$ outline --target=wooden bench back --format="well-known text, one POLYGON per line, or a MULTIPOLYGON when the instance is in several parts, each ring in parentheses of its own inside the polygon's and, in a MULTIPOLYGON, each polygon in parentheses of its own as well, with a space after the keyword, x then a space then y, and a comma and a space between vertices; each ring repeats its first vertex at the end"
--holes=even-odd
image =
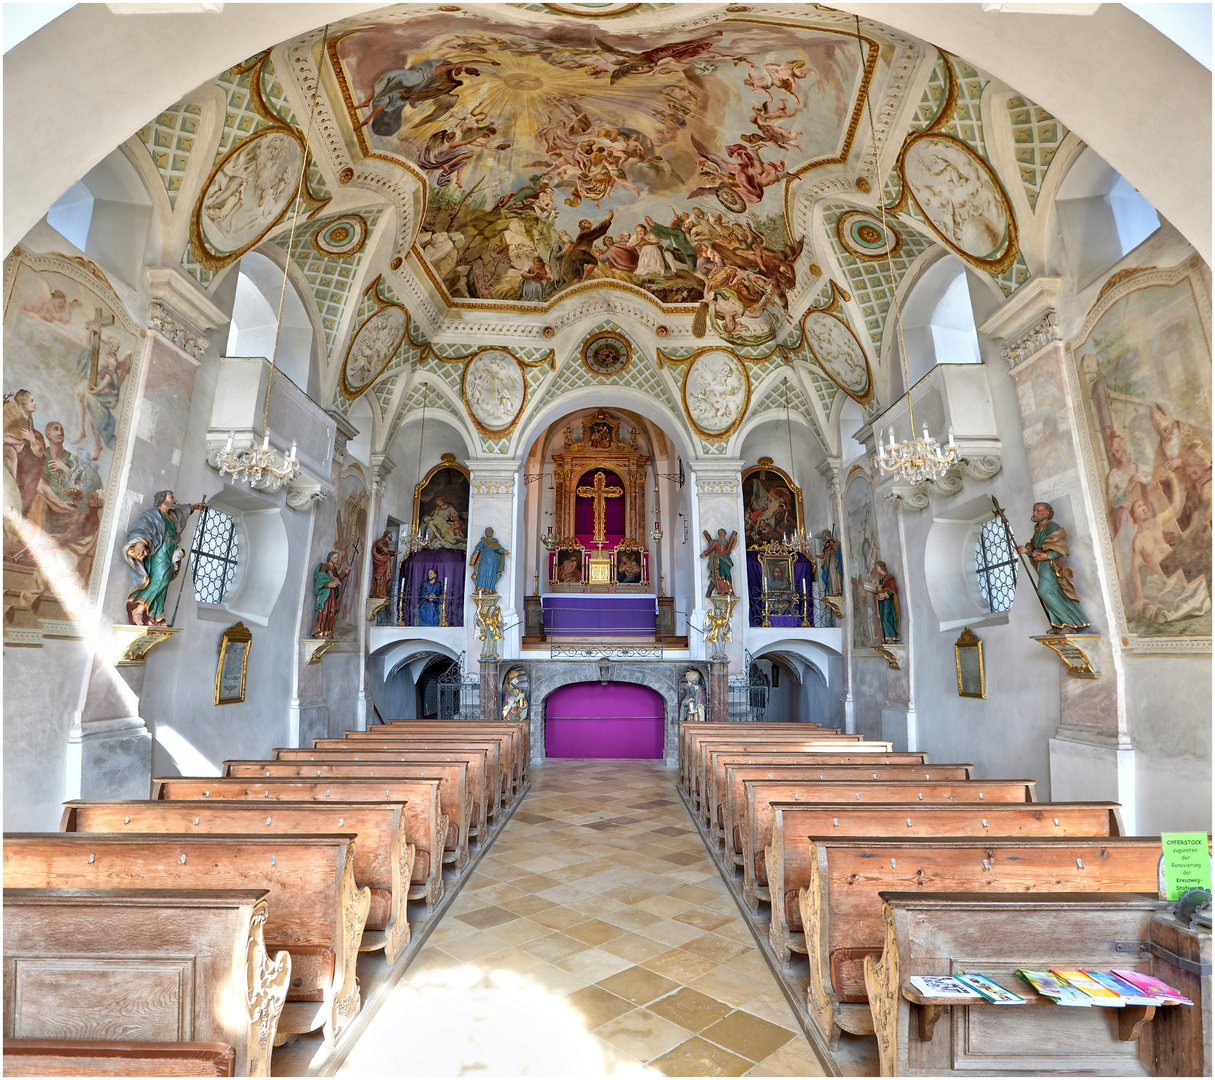
POLYGON ((511 763, 503 754, 502 739, 475 739, 451 738, 422 735, 380 735, 378 739, 312 739, 312 750, 326 752, 332 749, 350 750, 355 747, 361 750, 404 751, 428 751, 438 754, 455 754, 465 749, 480 749, 486 753, 489 778, 489 800, 488 813, 492 816, 499 805, 505 805, 508 800, 511 763))
POLYGON ((517 733, 521 742, 523 763, 525 773, 530 755, 530 724, 526 721, 469 721, 422 719, 398 719, 389 721, 384 727, 409 731, 431 732, 452 731, 458 734, 470 734, 480 730, 495 732, 506 730, 517 733))
POLYGON ((138 1041, 5 1039, 3 1049, 3 1076, 184 1076, 227 1077, 244 1074, 236 1071, 236 1055, 233 1046, 218 1042, 148 1042, 138 1041))
POLYGON ((681 779, 692 793, 698 790, 699 777, 703 773, 707 759, 707 747, 744 751, 753 747, 759 751, 771 747, 779 750, 780 744, 799 745, 847 745, 853 748, 864 745, 870 749, 848 752, 889 752, 893 746, 888 743, 867 743, 858 735, 845 735, 823 730, 803 730, 802 725, 786 724, 779 729, 744 733, 723 732, 719 733, 694 733, 688 737, 684 762, 681 766, 681 779))
POLYGON ((680 723, 677 737, 678 759, 681 781, 690 770, 691 747, 698 737, 710 737, 720 739, 740 739, 771 731, 795 731, 800 735, 804 733, 817 733, 831 735, 840 735, 839 729, 824 728, 817 724, 801 724, 788 721, 747 723, 738 722, 716 723, 685 722, 680 723))
POLYGON ((444 747, 457 749, 462 746, 479 747, 496 746, 498 775, 505 791, 511 791, 511 785, 520 777, 523 758, 521 741, 515 732, 503 731, 471 731, 459 732, 436 728, 432 730, 417 730, 401 726, 385 725, 369 731, 345 731, 342 739, 351 744, 386 745, 406 743, 410 745, 444 747))
POLYGON ((862 754, 866 753, 883 754, 891 752, 891 743, 869 743, 832 737, 778 737, 774 735, 748 740, 703 740, 695 746, 692 776, 692 794, 699 803, 704 799, 710 774, 710 755, 714 750, 723 751, 745 752, 749 750, 809 753, 862 754))
MULTIPOLYGON (((263 930, 268 911, 266 889, 151 890, 34 888, 4 890, 4 953, 6 993, 3 1029, 6 1063, 15 1041, 54 1039, 60 1057, 64 1054, 63 1040, 143 1040, 169 1044, 183 1039, 228 1044, 237 1076, 269 1076, 272 1043, 290 979, 290 958, 284 950, 271 959, 266 953, 263 930)), ((85 1065, 70 1051, 70 1071, 85 1065)), ((48 1069, 53 1063, 43 1055, 41 1064, 48 1069)))

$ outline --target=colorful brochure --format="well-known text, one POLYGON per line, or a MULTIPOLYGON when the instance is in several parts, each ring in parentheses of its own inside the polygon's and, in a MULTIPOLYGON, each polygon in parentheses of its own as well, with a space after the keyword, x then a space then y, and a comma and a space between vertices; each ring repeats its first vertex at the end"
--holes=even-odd
POLYGON ((998 1004, 1023 1004, 1026 1000, 981 974, 970 974, 958 976, 959 981, 972 988, 988 1001, 998 1004))
POLYGON ((1085 974, 1120 996, 1129 1005, 1149 1005, 1158 1006, 1165 1003, 1164 996, 1148 995, 1132 984, 1110 972, 1094 971, 1086 971, 1085 974))
POLYGON ((1167 983, 1148 975, 1122 969, 1114 969, 1113 974, 1137 987, 1146 994, 1165 997, 1165 1004, 1177 1004, 1192 1005, 1193 1002, 1167 983))
POLYGON ((1123 1007, 1125 1003, 1121 996, 1090 977, 1082 970, 1051 969, 1052 973, 1060 979, 1093 998, 1093 1003, 1100 1006, 1117 1007, 1123 1007))
POLYGON ((1019 969, 1017 974, 1034 988, 1039 994, 1050 998, 1060 1005, 1076 1007, 1089 1007, 1093 1005, 1093 1001, 1089 996, 1060 980, 1049 971, 1019 969))
POLYGON ((964 984, 956 978, 947 976, 912 976, 909 980, 910 984, 925 997, 945 997, 956 998, 960 1000, 982 1000, 982 995, 972 988, 964 984))

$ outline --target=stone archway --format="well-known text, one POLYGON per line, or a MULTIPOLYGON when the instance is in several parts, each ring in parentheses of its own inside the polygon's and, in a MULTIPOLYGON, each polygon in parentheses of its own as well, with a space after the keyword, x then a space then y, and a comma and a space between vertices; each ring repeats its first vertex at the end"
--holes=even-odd
POLYGON ((708 662, 685 660, 680 661, 615 659, 606 657, 583 660, 514 660, 502 666, 521 673, 525 678, 530 724, 531 765, 539 765, 544 763, 545 731, 544 707, 549 695, 558 688, 577 683, 630 683, 649 687, 662 697, 664 708, 663 755, 668 765, 676 765, 679 690, 687 670, 699 671, 704 686, 709 686, 708 662))

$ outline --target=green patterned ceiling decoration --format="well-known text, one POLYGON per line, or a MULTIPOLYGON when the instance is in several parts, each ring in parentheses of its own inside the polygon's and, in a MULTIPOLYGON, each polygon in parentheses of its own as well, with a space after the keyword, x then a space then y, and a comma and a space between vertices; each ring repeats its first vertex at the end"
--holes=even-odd
POLYGON ((416 383, 408 390, 399 406, 390 426, 389 435, 385 445, 390 445, 401 425, 411 413, 422 409, 424 400, 428 412, 437 409, 447 412, 463 420, 459 413, 451 405, 446 398, 425 382, 416 383))
POLYGON ((379 405, 381 420, 386 422, 392 399, 401 376, 400 372, 383 379, 373 388, 373 393, 379 405))
POLYGON ((1015 150, 1021 178, 1030 207, 1035 210, 1045 176, 1060 146, 1068 133, 1068 129, 1058 120, 1039 106, 1018 95, 1009 99, 1007 107, 1009 112, 1015 150))
POLYGON ((774 381, 758 403, 751 406, 750 413, 756 415, 773 410, 778 410, 783 417, 786 403, 791 413, 795 412, 805 418, 824 452, 828 452, 826 443, 811 405, 798 385, 790 379, 787 385, 787 399, 785 386, 779 381, 774 381))
MULTIPOLYGON (((291 238, 290 229, 281 232, 270 241, 291 256, 292 260, 308 282, 320 313, 327 340, 327 352, 332 355, 336 336, 363 254, 367 248, 366 244, 352 255, 340 259, 325 255, 311 242, 313 235, 337 218, 351 215, 339 214, 308 223, 297 223, 294 243, 288 251, 291 238)), ((367 221, 369 234, 373 231, 382 212, 377 209, 362 212, 361 216, 367 221)), ((364 297, 360 305, 360 313, 368 299, 364 297)))
POLYGON ((137 133, 148 152, 163 182, 170 206, 174 207, 183 182, 202 117, 201 107, 191 104, 180 104, 167 109, 137 133))

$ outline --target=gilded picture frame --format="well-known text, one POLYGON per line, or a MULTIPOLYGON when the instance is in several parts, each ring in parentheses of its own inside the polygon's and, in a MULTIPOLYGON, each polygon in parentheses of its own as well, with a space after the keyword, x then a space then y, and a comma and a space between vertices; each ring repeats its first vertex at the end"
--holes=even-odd
POLYGON ((224 631, 221 639, 216 677, 214 702, 216 706, 243 702, 245 697, 248 652, 251 645, 252 633, 241 621, 224 631))
POLYGON ((769 594, 790 594, 794 593, 793 558, 789 555, 775 555, 766 553, 761 556, 763 591, 769 594))
POLYGON ((983 642, 966 626, 954 646, 959 696, 986 699, 985 676, 983 656, 983 642))

